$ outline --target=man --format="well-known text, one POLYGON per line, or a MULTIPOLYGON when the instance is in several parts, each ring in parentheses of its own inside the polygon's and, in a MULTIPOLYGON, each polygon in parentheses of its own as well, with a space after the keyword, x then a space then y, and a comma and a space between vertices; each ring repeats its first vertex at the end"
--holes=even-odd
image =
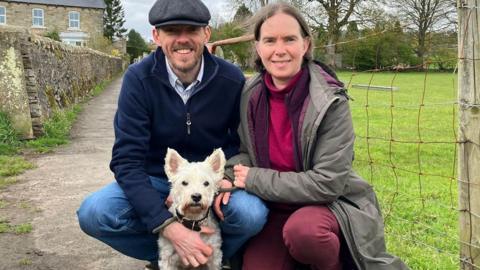
MULTIPOLYGON (((196 267, 206 262, 213 250, 200 239, 200 233, 210 233, 211 228, 203 228, 199 233, 186 228, 172 217, 165 204, 170 188, 163 169, 167 146, 173 148, 190 161, 201 161, 216 148, 221 147, 228 158, 238 152, 238 137, 236 131, 239 120, 239 98, 245 80, 241 71, 233 65, 210 54, 205 48, 211 34, 209 26, 210 12, 200 0, 157 0, 150 11, 149 20, 154 27, 152 31, 154 41, 158 46, 156 51, 137 64, 131 65, 125 73, 114 122, 116 140, 113 148, 110 166, 115 175, 116 181, 86 198, 77 213, 82 230, 126 255, 151 262, 146 269, 158 269, 158 253, 157 240, 159 232, 170 240, 185 265, 196 267)), ((224 258, 229 258, 252 236, 261 230, 266 220, 267 210, 260 199, 243 191, 235 191, 227 204, 222 206, 223 213, 220 224, 222 230, 224 258)))

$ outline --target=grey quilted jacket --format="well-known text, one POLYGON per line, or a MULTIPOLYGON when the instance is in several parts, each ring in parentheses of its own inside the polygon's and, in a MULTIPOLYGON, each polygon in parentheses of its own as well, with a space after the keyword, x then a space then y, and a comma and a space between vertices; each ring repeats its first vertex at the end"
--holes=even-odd
POLYGON ((304 111, 300 139, 302 147, 301 151, 304 171, 300 172, 279 172, 275 170, 257 167, 254 144, 249 133, 250 128, 246 117, 251 94, 261 81, 261 76, 257 75, 249 80, 245 86, 242 95, 240 109, 241 120, 239 131, 241 142, 240 153, 227 161, 226 176, 233 179, 232 166, 239 163, 251 167, 247 177, 246 190, 268 201, 297 204, 327 204, 336 217, 344 235, 353 258, 359 270, 366 270, 409 269, 399 258, 386 252, 383 221, 375 193, 370 185, 356 174, 351 168, 353 158, 354 134, 348 100, 345 95, 339 94, 341 89, 329 85, 320 71, 320 67, 314 63, 309 63, 310 82, 309 89, 309 103, 304 111))

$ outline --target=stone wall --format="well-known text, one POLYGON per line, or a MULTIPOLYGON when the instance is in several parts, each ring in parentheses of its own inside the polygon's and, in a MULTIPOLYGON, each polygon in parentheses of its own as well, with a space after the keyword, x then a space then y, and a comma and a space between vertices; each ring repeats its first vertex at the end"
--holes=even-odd
POLYGON ((87 48, 72 46, 35 35, 26 29, 13 27, 0 27, 0 110, 5 111, 13 118, 15 128, 23 138, 32 138, 43 134, 43 122, 51 116, 53 111, 63 109, 84 99, 90 92, 95 85, 121 72, 123 68, 122 59, 110 56, 87 48))

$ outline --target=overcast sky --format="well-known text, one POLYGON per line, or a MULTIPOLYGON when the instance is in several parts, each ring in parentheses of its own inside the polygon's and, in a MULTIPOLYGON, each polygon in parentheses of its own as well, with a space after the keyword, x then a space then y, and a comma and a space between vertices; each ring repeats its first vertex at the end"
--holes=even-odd
MULTIPOLYGON (((126 21, 124 26, 128 29, 134 29, 142 35, 147 41, 151 39, 151 30, 152 28, 148 21, 148 13, 155 0, 121 0, 123 6, 125 11, 125 17, 126 21)), ((221 21, 225 21, 232 17, 233 17, 232 7, 228 4, 228 0, 202 0, 207 6, 211 12, 212 18, 213 23, 221 21)))

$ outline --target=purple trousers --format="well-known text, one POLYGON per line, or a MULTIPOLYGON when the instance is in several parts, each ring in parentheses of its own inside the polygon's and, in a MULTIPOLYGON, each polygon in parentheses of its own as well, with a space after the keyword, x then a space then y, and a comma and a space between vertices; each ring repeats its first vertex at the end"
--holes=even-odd
POLYGON ((326 206, 311 206, 295 207, 273 204, 270 208, 268 219, 266 224, 260 233, 253 237, 247 244, 243 259, 243 270, 256 270, 260 269, 265 270, 291 270, 295 269, 296 264, 308 265, 311 269, 320 270, 342 270, 342 263, 351 264, 351 258, 348 252, 335 216, 326 206))

